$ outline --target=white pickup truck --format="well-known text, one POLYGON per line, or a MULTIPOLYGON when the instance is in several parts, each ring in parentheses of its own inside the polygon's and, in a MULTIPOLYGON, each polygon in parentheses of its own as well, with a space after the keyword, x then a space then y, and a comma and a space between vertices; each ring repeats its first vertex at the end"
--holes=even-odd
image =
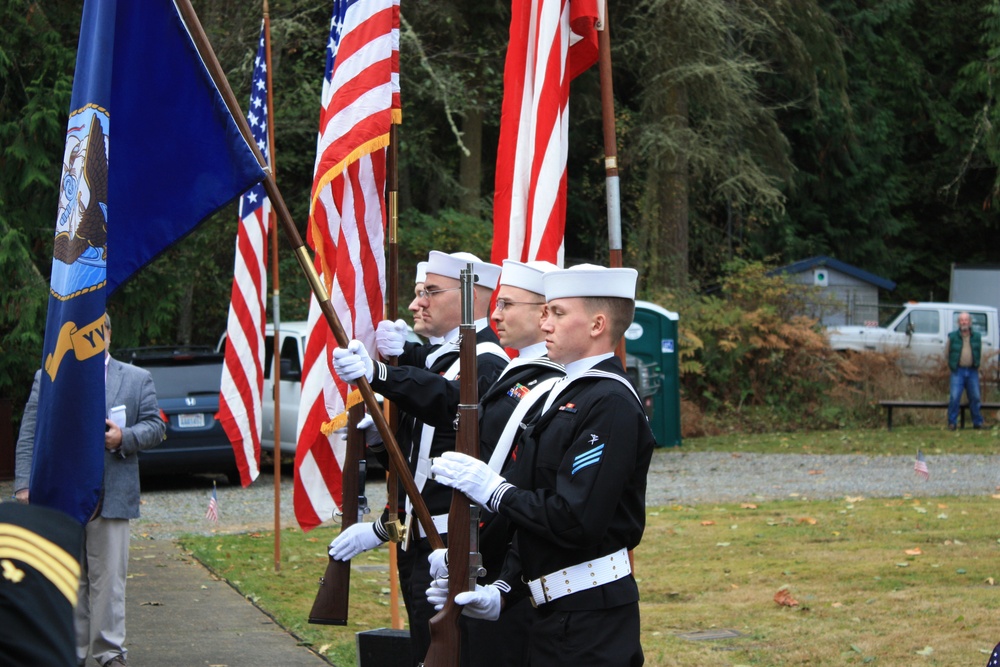
MULTIPOLYGON (((280 394, 280 448, 283 454, 294 454, 296 450, 297 424, 301 392, 302 370, 309 324, 304 321, 283 321, 280 325, 280 367, 281 371, 280 394)), ((275 412, 273 370, 273 324, 267 323, 265 331, 264 385, 262 395, 262 434, 261 449, 270 452, 274 450, 275 412)), ((223 334, 217 346, 218 352, 224 352, 227 335, 223 334)), ((408 339, 414 342, 421 342, 419 337, 410 329, 408 339)))
POLYGON ((898 353, 900 364, 905 373, 916 374, 942 368, 946 363, 947 334, 956 329, 958 313, 968 312, 972 319, 972 327, 982 335, 982 365, 995 364, 1000 343, 998 327, 998 312, 996 307, 969 304, 932 302, 910 302, 892 315, 886 327, 866 327, 852 326, 830 327, 827 331, 832 349, 840 351, 848 350, 898 353))

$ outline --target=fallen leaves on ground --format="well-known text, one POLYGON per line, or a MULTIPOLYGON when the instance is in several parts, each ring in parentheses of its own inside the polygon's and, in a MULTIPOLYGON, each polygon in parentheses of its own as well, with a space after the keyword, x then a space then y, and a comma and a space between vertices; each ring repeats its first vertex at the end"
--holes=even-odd
POLYGON ((799 602, 793 598, 788 589, 784 588, 778 590, 774 596, 774 601, 778 604, 783 606, 794 607, 799 605, 799 602))
POLYGON ((704 526, 711 526, 715 525, 715 521, 707 520, 703 521, 701 521, 701 525, 704 526))
POLYGON ((923 554, 922 550, 919 548, 911 548, 913 549, 909 549, 905 550, 905 554, 908 555, 914 556, 923 554))

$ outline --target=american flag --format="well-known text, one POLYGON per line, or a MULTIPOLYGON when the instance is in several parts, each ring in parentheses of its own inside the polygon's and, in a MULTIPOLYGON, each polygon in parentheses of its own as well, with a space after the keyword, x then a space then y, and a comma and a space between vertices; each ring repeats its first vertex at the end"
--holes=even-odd
MULTIPOLYGON (((240 201, 238 233, 236 243, 234 276, 227 328, 227 342, 221 387, 219 419, 233 447, 242 485, 247 486, 257 478, 260 472, 261 418, 261 397, 263 386, 266 263, 268 234, 271 206, 262 185, 258 185, 243 195, 240 201)), ((269 117, 266 62, 266 32, 263 23, 252 78, 247 119, 255 141, 269 164, 271 159, 268 135, 269 117)))
POLYGON ((987 667, 1000 667, 1000 644, 999 642, 993 650, 988 663, 987 662, 987 667))
POLYGON ((929 480, 929 470, 924 456, 920 450, 918 449, 914 466, 915 472, 926 480, 929 480))
POLYGON ((213 480, 213 487, 208 506, 205 518, 214 522, 218 523, 219 518, 218 513, 218 503, 216 485, 213 480))
MULTIPOLYGON (((315 266, 330 294, 331 301, 348 335, 364 342, 374 354, 374 328, 382 316, 385 279, 384 257, 386 154, 395 92, 398 104, 398 73, 393 87, 394 61, 398 68, 398 33, 394 33, 394 20, 398 20, 398 5, 392 0, 335 0, 328 43, 316 161, 307 240, 315 252, 315 266)), ((307 531, 332 517, 341 496, 341 470, 344 454, 343 442, 334 430, 346 423, 345 408, 361 399, 332 374, 331 354, 336 343, 313 298, 311 303, 298 427, 293 500, 298 524, 307 531)))
POLYGON ((570 81, 595 63, 598 55, 596 25, 598 17, 598 0, 527 0, 513 3, 509 43, 504 72, 504 87, 494 200, 494 236, 491 257, 496 265, 508 258, 521 261, 544 260, 562 265, 566 204, 566 168, 568 148, 568 106, 570 81))

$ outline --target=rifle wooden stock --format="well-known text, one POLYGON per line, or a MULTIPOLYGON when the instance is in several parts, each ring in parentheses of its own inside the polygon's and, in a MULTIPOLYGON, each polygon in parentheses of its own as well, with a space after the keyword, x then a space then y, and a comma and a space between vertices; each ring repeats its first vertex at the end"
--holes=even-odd
MULTIPOLYGON (((348 617, 350 574, 351 566, 350 561, 337 561, 330 556, 325 573, 321 578, 318 591, 308 618, 308 623, 330 625, 346 625, 348 617)), ((359 521, 359 498, 361 486, 359 463, 365 458, 365 435, 356 426, 364 415, 364 407, 359 404, 351 408, 348 414, 349 424, 348 428, 342 485, 343 498, 341 503, 342 517, 342 532, 359 521)))
MULTIPOLYGON (((340 347, 346 347, 350 341, 335 311, 326 289, 309 257, 309 253, 298 231, 270 170, 254 140, 245 116, 233 93, 223 70, 189 0, 177 0, 176 5, 203 61, 234 121, 265 174, 262 184, 300 265, 308 280, 325 318, 340 347)), ((385 444, 392 468, 399 477, 406 493, 411 499, 414 513, 421 524, 432 548, 443 548, 443 542, 431 520, 431 516, 417 488, 405 459, 380 409, 371 386, 365 378, 358 378, 357 386, 385 444)))
MULTIPOLYGON (((424 667, 459 667, 461 638, 459 623, 463 608, 454 601, 455 596, 475 586, 475 577, 470 575, 470 548, 471 540, 470 499, 458 490, 453 492, 448 521, 448 558, 449 586, 447 600, 444 606, 429 622, 431 642, 423 663, 424 667)), ((469 302, 469 315, 463 314, 460 350, 460 403, 458 409, 458 430, 456 442, 456 451, 478 458, 479 450, 478 406, 478 378, 476 352, 476 329, 469 302)), ((470 296, 466 300, 471 301, 472 283, 463 279, 463 290, 467 287, 470 296)))

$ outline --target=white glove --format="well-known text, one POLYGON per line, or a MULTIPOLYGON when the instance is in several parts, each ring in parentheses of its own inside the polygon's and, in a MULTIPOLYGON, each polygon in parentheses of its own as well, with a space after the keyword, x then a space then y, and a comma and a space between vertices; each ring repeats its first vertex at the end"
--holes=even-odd
POLYGON ((445 578, 436 578, 431 581, 429 588, 426 591, 426 596, 429 604, 433 606, 435 610, 440 610, 446 602, 448 592, 449 580, 445 578))
POLYGON ((473 457, 453 451, 446 451, 439 457, 432 458, 431 473, 431 478, 444 485, 459 490, 478 504, 485 507, 493 493, 506 480, 493 471, 487 464, 473 457))
MULTIPOLYGON (((499 589, 492 584, 484 586, 476 584, 476 590, 461 593, 455 596, 455 603, 463 607, 463 615, 473 618, 492 621, 498 619, 501 611, 502 601, 499 589)), ((448 579, 434 579, 426 592, 428 602, 437 610, 442 609, 447 600, 448 588, 448 579)))
POLYGON ((333 364, 334 370, 340 379, 346 383, 353 383, 359 378, 363 376, 370 382, 373 376, 374 367, 373 362, 363 344, 358 340, 352 340, 346 348, 336 348, 333 352, 333 364))
POLYGON ((356 523, 343 530, 331 543, 329 547, 329 554, 334 560, 343 561, 349 560, 359 554, 377 547, 384 542, 375 532, 374 523, 366 522, 364 523, 356 523))
POLYGON ((477 584, 475 590, 458 594, 455 598, 455 603, 463 606, 463 614, 472 618, 494 621, 498 619, 501 611, 502 601, 499 589, 492 584, 484 586, 477 584))
POLYGON ((380 434, 374 424, 374 420, 367 412, 357 425, 357 429, 363 432, 365 437, 365 443, 370 446, 383 442, 380 434))
POLYGON ((399 319, 394 322, 383 320, 379 322, 376 331, 376 350, 383 359, 401 355, 404 350, 404 345, 408 331, 408 327, 404 320, 399 319))
POLYGON ((439 579, 446 580, 448 577, 447 552, 447 548, 440 548, 432 551, 428 558, 430 566, 430 575, 432 579, 439 579))

